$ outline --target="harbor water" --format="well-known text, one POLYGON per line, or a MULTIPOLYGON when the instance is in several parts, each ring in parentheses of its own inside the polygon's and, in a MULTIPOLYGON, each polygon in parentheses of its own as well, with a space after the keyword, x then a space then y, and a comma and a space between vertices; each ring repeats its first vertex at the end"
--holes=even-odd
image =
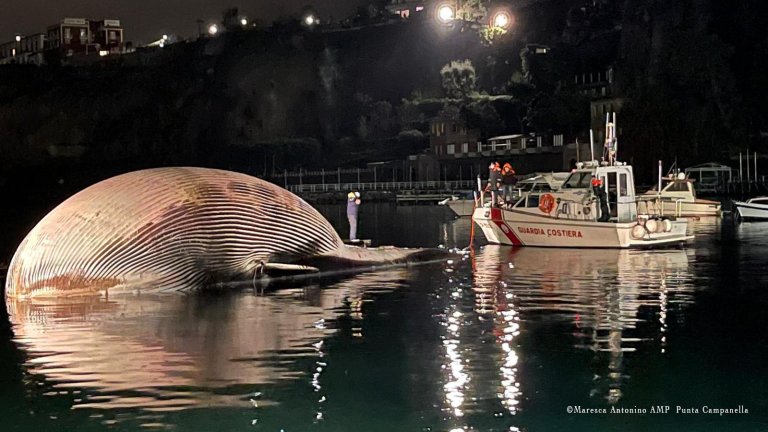
MULTIPOLYGON (((472 251, 445 262, 346 275, 303 286, 164 296, 132 295, 106 299, 55 301, 35 305, 11 303, 0 321, 0 415, 4 430, 33 431, 166 430, 189 431, 682 431, 768 431, 768 337, 768 223, 735 224, 728 218, 693 221, 696 239, 684 247, 656 250, 587 250, 487 246, 479 230, 472 251)), ((446 207, 362 204, 358 234, 376 244, 415 247, 465 248, 469 243, 470 219, 454 219, 446 207)), ((343 236, 347 229, 343 205, 318 207, 343 236)), ((30 225, 22 219, 9 231, 30 225)))

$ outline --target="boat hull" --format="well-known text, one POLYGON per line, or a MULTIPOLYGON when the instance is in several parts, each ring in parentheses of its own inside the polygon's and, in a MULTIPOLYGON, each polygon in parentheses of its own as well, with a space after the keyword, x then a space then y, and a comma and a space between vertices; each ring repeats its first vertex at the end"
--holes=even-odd
POLYGON ((740 217, 744 219, 753 219, 768 220, 768 205, 748 203, 736 201, 734 201, 734 206, 735 206, 740 217))
POLYGON ((693 238, 686 235, 687 223, 685 219, 673 221, 671 231, 662 233, 645 233, 644 238, 636 239, 632 237, 632 230, 638 222, 619 223, 607 222, 598 222, 589 220, 561 219, 548 216, 542 216, 515 209, 480 208, 475 210, 473 218, 490 243, 520 246, 589 248, 611 248, 654 247, 679 243, 693 238))
POLYGON ((445 202, 445 205, 449 207, 457 216, 462 217, 471 217, 474 209, 474 200, 468 199, 460 199, 458 200, 450 200, 445 202))

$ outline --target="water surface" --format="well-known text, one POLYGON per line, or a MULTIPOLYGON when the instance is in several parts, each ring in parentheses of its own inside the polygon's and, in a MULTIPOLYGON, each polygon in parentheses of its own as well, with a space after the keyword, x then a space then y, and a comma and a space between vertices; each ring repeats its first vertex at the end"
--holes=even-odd
MULTIPOLYGON (((451 262, 357 274, 313 285, 262 292, 248 288, 224 293, 162 296, 147 295, 29 305, 9 304, 12 324, 5 324, 0 346, 1 414, 9 430, 134 430, 143 428, 194 431, 222 430, 317 431, 440 431, 749 430, 768 430, 768 339, 764 334, 768 305, 767 286, 768 224, 733 224, 714 219, 695 222, 696 240, 687 247, 657 251, 575 250, 485 246, 481 233, 472 252, 451 262), (568 414, 567 407, 647 409, 655 405, 731 408, 743 405, 750 414, 568 414)), ((469 220, 453 220, 443 207, 401 207, 368 204, 361 207, 360 235, 383 245, 465 247, 469 240, 469 220)), ((343 234, 347 230, 342 206, 327 206, 320 209, 343 234)))

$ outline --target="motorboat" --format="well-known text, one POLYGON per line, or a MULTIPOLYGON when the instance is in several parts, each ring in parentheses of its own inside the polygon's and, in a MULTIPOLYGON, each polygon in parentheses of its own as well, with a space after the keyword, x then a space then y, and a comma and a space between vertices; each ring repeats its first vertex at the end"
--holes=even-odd
POLYGON ((499 206, 492 202, 486 203, 482 198, 481 205, 473 212, 473 220, 481 229, 489 242, 508 245, 591 248, 619 248, 664 246, 682 243, 694 237, 687 234, 688 220, 683 218, 638 213, 638 202, 636 198, 633 171, 630 165, 616 160, 615 115, 612 122, 606 119, 606 155, 603 161, 579 162, 558 190, 542 193, 530 193, 523 196, 513 206, 499 206), (599 180, 603 186, 594 186, 599 180))
POLYGON ((657 187, 644 193, 641 197, 640 208, 650 214, 667 215, 673 215, 679 217, 716 217, 721 215, 721 202, 697 198, 693 179, 687 178, 683 172, 676 175, 662 178, 666 183, 660 191, 657 187))
POLYGON ((735 201, 733 203, 739 217, 744 220, 768 220, 768 196, 763 196, 750 199, 745 202, 735 201))
MULTIPOLYGON (((512 200, 517 201, 523 194, 530 193, 542 193, 557 190, 570 173, 568 172, 539 172, 526 176, 516 184, 513 193, 512 200)), ((476 205, 472 192, 468 192, 465 196, 453 196, 447 199, 441 201, 437 204, 448 206, 458 217, 470 217, 476 205)))

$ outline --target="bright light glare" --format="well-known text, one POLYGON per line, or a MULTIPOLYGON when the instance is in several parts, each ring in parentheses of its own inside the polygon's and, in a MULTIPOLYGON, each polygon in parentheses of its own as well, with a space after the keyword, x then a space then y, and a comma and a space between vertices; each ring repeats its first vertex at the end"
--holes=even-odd
POLYGON ((305 24, 310 26, 316 23, 316 20, 314 16, 312 15, 307 15, 304 20, 305 24))
POLYGON ((166 41, 167 39, 168 41, 168 36, 164 34, 162 37, 162 40, 166 41))
POLYGON ((241 18, 240 22, 242 26, 246 26, 248 24, 248 20, 245 18, 241 18))
POLYGON ((20 35, 16 35, 15 38, 16 42, 20 42, 21 41, 21 37, 20 35))
POLYGON ((443 5, 438 8, 438 12, 437 16, 440 21, 446 23, 453 20, 454 16, 454 10, 452 6, 448 5, 443 5))
POLYGON ((506 28, 509 26, 510 22, 510 16, 505 12, 500 12, 495 15, 493 22, 493 26, 495 27, 502 28, 506 28))
POLYGON ((208 32, 210 35, 214 35, 218 33, 218 26, 215 24, 211 24, 208 28, 208 32))
POLYGON ((99 55, 103 57, 108 55, 109 53, 109 51, 105 50, 100 50, 99 53, 99 55))

